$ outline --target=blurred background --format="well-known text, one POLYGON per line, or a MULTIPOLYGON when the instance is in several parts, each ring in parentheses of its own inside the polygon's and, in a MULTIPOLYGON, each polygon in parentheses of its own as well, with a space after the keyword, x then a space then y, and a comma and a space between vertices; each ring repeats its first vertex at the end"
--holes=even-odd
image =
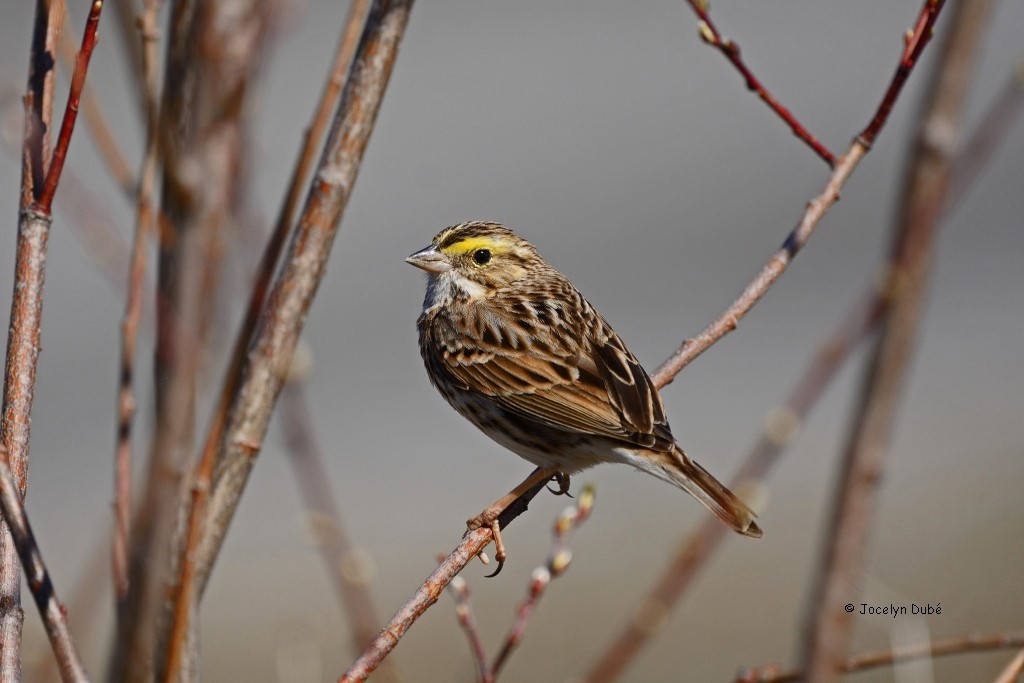
MULTIPOLYGON (((423 275, 402 261, 445 226, 468 219, 500 220, 530 239, 602 312, 651 372, 686 337, 695 335, 726 306, 771 255, 824 182, 829 169, 752 94, 724 58, 698 38, 696 19, 684 2, 447 2, 415 5, 387 94, 304 336, 315 365, 307 387, 316 429, 350 533, 376 566, 373 593, 382 617, 390 616, 459 540, 465 520, 522 480, 531 466, 486 439, 451 410, 429 385, 419 357, 414 326, 423 296, 423 275)), ((1022 628, 1024 548, 1019 541, 1024 481, 1024 298, 1024 126, 1017 125, 942 229, 929 305, 875 515, 868 567, 850 602, 941 604, 942 614, 923 618, 861 617, 857 622, 853 651, 890 647, 903 632, 933 639, 1022 628)), ((121 300, 76 239, 73 222, 96 217, 129 238, 134 212, 111 183, 83 126, 72 143, 68 169, 86 183, 95 207, 58 200, 48 259, 43 338, 33 422, 28 510, 59 589, 69 602, 87 566, 104 567, 86 590, 109 592, 108 554, 121 300)), ((936 44, 930 46, 873 150, 788 272, 735 331, 683 372, 662 394, 676 435, 687 451, 722 479, 732 475, 802 366, 879 269, 897 202, 908 137, 936 44)), ((728 681, 741 666, 799 661, 802 621, 827 522, 829 500, 865 357, 855 354, 770 478, 760 543, 731 537, 625 679, 640 681, 728 681)), ((352 659, 347 628, 318 555, 276 424, 260 457, 202 605, 203 668, 206 680, 334 680, 352 659)), ((597 485, 597 508, 573 541, 574 565, 547 593, 503 679, 563 681, 583 673, 619 629, 682 539, 707 513, 664 482, 609 465, 574 477, 597 485)), ((714 2, 711 15, 769 89, 837 154, 867 124, 888 84, 920 0, 760 2, 714 2)), ((345 17, 345 3, 288 2, 252 106, 251 206, 267 225, 274 217, 345 17)), ((496 652, 535 567, 546 561, 552 522, 567 500, 542 493, 504 536, 511 556, 499 579, 476 562, 465 570, 485 644, 496 652)), ((0 23, 0 73, 6 149, 0 160, 0 309, 8 310, 18 209, 20 117, 33 15, 32 3, 11 3, 0 23)), ((393 657, 407 681, 473 680, 474 667, 447 596, 406 635, 393 657)), ((141 159, 143 134, 113 13, 104 16, 89 76, 133 165, 141 159)), ((994 12, 966 119, 969 132, 1021 59, 1024 5, 1001 1, 994 12)), ((231 342, 261 243, 232 252, 218 333, 225 348, 231 342)), ((992 680, 1011 654, 965 654, 933 663, 936 680, 992 680)), ((140 347, 136 468, 141 476, 151 422, 150 324, 140 347)), ((111 621, 112 598, 103 596, 94 611, 70 614, 74 627, 100 635, 111 621)), ((35 609, 26 603, 26 662, 48 651, 35 609)), ((219 357, 207 368, 200 431, 224 369, 219 357)), ((927 681, 919 667, 859 676, 860 681, 927 681)), ((87 667, 99 678, 106 660, 104 636, 87 646, 87 667)), ((77 40, 87 3, 70 2, 77 40)))

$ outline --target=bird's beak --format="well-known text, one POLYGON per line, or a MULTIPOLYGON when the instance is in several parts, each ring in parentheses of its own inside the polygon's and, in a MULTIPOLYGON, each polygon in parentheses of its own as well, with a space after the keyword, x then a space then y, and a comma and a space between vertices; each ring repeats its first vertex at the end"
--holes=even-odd
POLYGON ((431 273, 442 273, 451 269, 451 265, 446 256, 438 249, 437 245, 431 244, 431 245, 413 254, 406 258, 406 262, 431 273))

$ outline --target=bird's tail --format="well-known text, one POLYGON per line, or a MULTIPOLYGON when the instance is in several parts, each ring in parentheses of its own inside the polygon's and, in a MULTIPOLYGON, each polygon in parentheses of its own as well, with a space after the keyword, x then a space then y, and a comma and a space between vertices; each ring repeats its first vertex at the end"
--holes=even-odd
POLYGON ((692 495, 720 519, 740 534, 760 539, 762 532, 755 521, 756 514, 731 491, 696 462, 691 459, 676 445, 671 454, 667 454, 671 462, 662 470, 670 481, 692 495))

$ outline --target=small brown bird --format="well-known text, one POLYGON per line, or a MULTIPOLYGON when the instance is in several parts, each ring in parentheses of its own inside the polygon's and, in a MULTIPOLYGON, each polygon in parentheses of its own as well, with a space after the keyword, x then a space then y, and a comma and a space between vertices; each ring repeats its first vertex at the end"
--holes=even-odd
POLYGON ((441 230, 427 247, 407 257, 407 262, 428 272, 426 295, 418 324, 420 348, 431 382, 456 410, 494 440, 537 466, 537 470, 516 489, 468 522, 471 529, 487 525, 493 530, 499 567, 506 554, 498 532, 497 517, 517 496, 537 483, 555 477, 566 491, 569 475, 603 462, 625 463, 667 481, 690 493, 724 522, 743 535, 761 537, 753 512, 734 494, 682 451, 671 433, 660 396, 646 372, 613 329, 568 280, 544 260, 534 246, 497 222, 467 222, 441 230))

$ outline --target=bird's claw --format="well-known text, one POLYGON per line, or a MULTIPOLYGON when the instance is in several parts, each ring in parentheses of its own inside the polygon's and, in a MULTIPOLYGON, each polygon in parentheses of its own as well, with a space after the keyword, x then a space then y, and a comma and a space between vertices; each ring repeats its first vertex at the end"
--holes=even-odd
POLYGON ((569 493, 570 483, 570 475, 562 472, 556 472, 552 477, 559 487, 555 490, 548 485, 547 490, 555 495, 564 495, 570 498, 574 497, 569 493))
MULTIPOLYGON (((467 520, 467 533, 485 527, 490 528, 495 546, 495 557, 497 565, 494 571, 485 578, 491 578, 498 575, 502 570, 507 554, 500 532, 498 518, 498 514, 494 514, 490 509, 484 511, 479 515, 471 519, 467 520)), ((486 565, 489 561, 486 555, 482 552, 477 555, 481 558, 481 562, 486 565)))

